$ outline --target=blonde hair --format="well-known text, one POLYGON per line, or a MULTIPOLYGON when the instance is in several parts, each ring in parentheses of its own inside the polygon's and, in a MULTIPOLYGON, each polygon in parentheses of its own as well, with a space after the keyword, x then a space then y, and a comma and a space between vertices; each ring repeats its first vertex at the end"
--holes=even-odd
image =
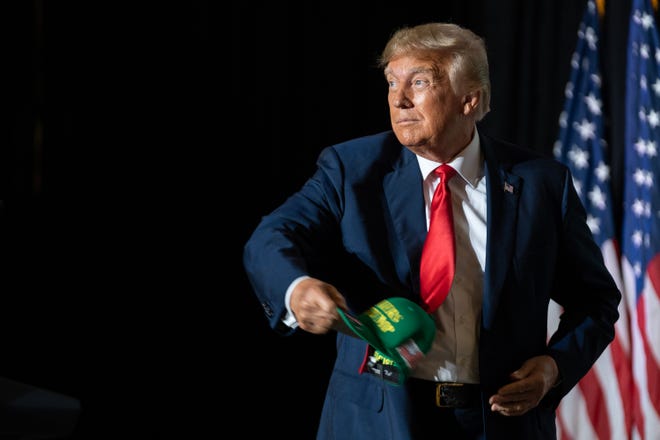
POLYGON ((482 119, 490 109, 491 84, 490 83, 488 59, 484 40, 470 30, 451 23, 429 23, 410 27, 401 28, 394 33, 384 48, 378 61, 381 68, 385 68, 391 60, 401 55, 410 54, 418 56, 429 55, 437 66, 444 66, 448 73, 452 87, 456 90, 474 91, 479 90, 481 94, 476 115, 477 120, 482 119))

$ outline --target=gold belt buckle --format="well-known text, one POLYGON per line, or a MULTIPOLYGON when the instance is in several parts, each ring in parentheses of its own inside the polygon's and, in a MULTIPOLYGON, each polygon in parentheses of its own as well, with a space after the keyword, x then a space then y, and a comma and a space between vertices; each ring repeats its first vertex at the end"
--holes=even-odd
POLYGON ((452 405, 447 405, 442 403, 442 391, 443 387, 460 387, 464 385, 465 384, 459 383, 438 383, 436 386, 436 406, 440 408, 444 408, 453 407, 452 405))

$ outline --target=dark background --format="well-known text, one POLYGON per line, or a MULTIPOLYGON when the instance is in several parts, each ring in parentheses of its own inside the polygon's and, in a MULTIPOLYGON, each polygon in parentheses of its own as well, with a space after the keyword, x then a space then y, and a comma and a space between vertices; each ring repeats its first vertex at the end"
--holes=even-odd
MULTIPOLYGON (((378 54, 395 28, 431 21, 452 21, 470 28, 486 39, 491 63, 492 111, 480 125, 489 134, 551 154, 585 0, 460 0, 396 6, 361 2, 231 2, 231 9, 212 1, 108 3, 34 0, 1 4, 4 78, 1 93, 0 189, 6 203, 0 245, 6 270, 0 302, 1 375, 80 398, 83 411, 75 439, 129 439, 198 438, 204 430, 212 437, 239 430, 246 437, 267 430, 294 438, 313 438, 334 350, 332 338, 301 334, 282 339, 269 329, 242 269, 242 247, 258 220, 296 190, 312 172, 317 154, 326 145, 389 128, 385 81, 375 65, 378 54)), ((606 2, 601 48, 606 126, 615 202, 620 206, 623 147, 623 99, 629 0, 606 2)))

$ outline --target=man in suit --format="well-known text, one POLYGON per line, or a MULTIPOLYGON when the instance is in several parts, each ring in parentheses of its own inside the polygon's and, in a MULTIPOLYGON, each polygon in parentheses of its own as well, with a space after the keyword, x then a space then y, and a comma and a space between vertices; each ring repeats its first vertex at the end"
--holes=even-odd
POLYGON ((487 56, 483 40, 467 29, 448 23, 432 23, 398 30, 386 45, 380 59, 387 82, 392 130, 327 147, 319 156, 316 171, 302 188, 262 220, 244 247, 244 266, 271 327, 284 335, 303 330, 317 335, 337 330, 337 355, 328 386, 317 435, 317 439, 556 439, 554 409, 613 339, 620 293, 603 263, 600 250, 594 242, 568 169, 557 161, 489 137, 477 129, 477 123, 490 110, 490 85, 487 56), (412 367, 403 383, 389 382, 383 373, 398 367, 361 338, 345 329, 337 309, 360 314, 385 298, 404 297, 425 307, 420 286, 420 266, 431 215, 431 204, 438 179, 433 170, 446 163, 457 172, 449 182, 454 225, 455 269, 449 292, 438 308, 427 308, 435 323, 436 333, 428 353, 412 367), (557 332, 547 341, 547 307, 551 298, 564 308, 557 332))

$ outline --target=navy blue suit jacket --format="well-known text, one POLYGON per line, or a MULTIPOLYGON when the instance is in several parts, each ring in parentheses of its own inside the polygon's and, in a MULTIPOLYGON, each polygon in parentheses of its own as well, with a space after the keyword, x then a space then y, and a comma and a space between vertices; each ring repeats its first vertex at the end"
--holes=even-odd
MULTIPOLYGON (((594 242, 568 169, 557 161, 480 134, 487 182, 487 243, 479 349, 480 376, 487 439, 555 439, 554 410, 562 397, 573 387, 612 340, 621 295, 603 263, 601 251, 594 242), (557 361, 562 382, 551 390, 538 407, 520 417, 505 417, 491 412, 487 400, 526 359, 547 353, 557 361), (564 312, 558 330, 547 344, 547 307, 551 298, 563 306, 564 312)), ((291 281, 302 275, 313 276, 336 286, 357 314, 386 297, 401 296, 419 302, 419 264, 426 226, 421 174, 415 155, 398 142, 392 131, 388 131, 328 147, 319 155, 317 172, 299 190, 261 221, 244 248, 244 267, 272 328, 286 335, 294 331, 280 322, 285 314, 284 295, 291 281)), ((367 344, 360 339, 337 333, 337 356, 329 383, 318 431, 318 439, 413 439, 409 430, 410 408, 405 386, 390 385, 373 376, 359 373, 367 344)))

